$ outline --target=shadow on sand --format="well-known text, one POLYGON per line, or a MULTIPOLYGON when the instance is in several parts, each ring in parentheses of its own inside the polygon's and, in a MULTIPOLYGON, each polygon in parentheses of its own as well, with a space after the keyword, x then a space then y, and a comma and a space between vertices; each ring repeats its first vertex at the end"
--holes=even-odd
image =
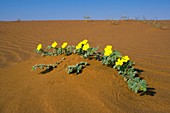
POLYGON ((146 92, 143 92, 139 95, 142 96, 146 95, 153 96, 156 94, 155 89, 156 88, 152 88, 148 87, 146 92))
POLYGON ((50 72, 54 69, 51 65, 49 68, 50 69, 47 69, 39 73, 40 74, 45 74, 50 72))

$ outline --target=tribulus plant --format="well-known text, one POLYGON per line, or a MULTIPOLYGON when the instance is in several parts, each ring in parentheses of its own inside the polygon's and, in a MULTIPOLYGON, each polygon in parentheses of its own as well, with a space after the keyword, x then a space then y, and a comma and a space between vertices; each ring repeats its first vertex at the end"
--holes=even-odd
POLYGON ((144 80, 142 80, 138 77, 131 79, 128 80, 128 87, 136 93, 139 91, 141 91, 145 92, 147 90, 146 86, 147 88, 146 81, 144 80))
POLYGON ((36 48, 35 52, 39 54, 41 53, 42 56, 48 56, 46 55, 50 56, 52 54, 49 52, 45 52, 43 49, 43 48, 42 44, 38 44, 37 48, 36 48))
POLYGON ((103 55, 101 61, 102 59, 102 64, 105 65, 113 67, 114 66, 117 59, 118 58, 122 57, 119 51, 116 50, 112 51, 112 46, 111 45, 107 45, 105 48, 103 53, 105 54, 103 55))
POLYGON ((91 48, 89 44, 87 39, 86 39, 82 41, 76 46, 76 49, 74 53, 75 53, 82 56, 84 58, 90 58, 88 57, 93 56, 96 57, 94 55, 98 52, 96 52, 98 49, 98 47, 94 48, 91 48))
POLYGON ((66 69, 68 73, 69 74, 74 73, 78 74, 82 72, 82 69, 88 65, 88 63, 86 62, 81 62, 79 63, 75 64, 77 65, 72 66, 68 66, 66 69))
MULTIPOLYGON (((140 91, 141 91, 145 92, 147 89, 147 85, 146 81, 145 81, 135 75, 140 74, 134 69, 133 65, 134 67, 135 62, 131 61, 128 55, 122 56, 121 53, 117 50, 112 51, 112 46, 110 45, 108 45, 105 47, 103 52, 97 52, 98 48, 99 47, 94 48, 90 47, 90 46, 87 39, 83 40, 84 41, 79 42, 77 46, 68 46, 68 43, 66 42, 63 43, 61 47, 57 47, 57 42, 53 42, 50 46, 47 46, 47 49, 53 49, 53 52, 45 52, 42 48, 42 44, 39 44, 37 47, 36 52, 38 53, 42 53, 43 56, 55 56, 63 54, 67 55, 76 54, 80 55, 84 58, 93 58, 102 62, 103 65, 106 65, 115 69, 118 71, 118 74, 122 75, 122 76, 127 83, 129 88, 130 89, 136 93, 140 91)), ((81 62, 73 66, 68 66, 66 69, 68 73, 69 74, 74 73, 79 74, 82 70, 83 68, 87 66, 88 63, 86 62, 81 62)), ((37 64, 31 68, 34 70, 37 68, 43 69, 44 68, 48 69, 51 68, 55 68, 58 64, 64 60, 63 58, 60 62, 56 62, 55 64, 47 64, 49 65, 43 64, 37 64)))
POLYGON ((61 47, 61 53, 67 55, 67 56, 72 54, 74 52, 75 48, 75 46, 66 46, 69 44, 66 42, 64 42, 61 47))
POLYGON ((50 45, 46 47, 48 48, 46 49, 53 49, 52 56, 55 56, 63 54, 62 53, 62 48, 56 46, 59 44, 55 41, 50 45))
POLYGON ((53 64, 37 64, 33 66, 32 69, 32 70, 36 70, 37 68, 42 69, 47 68, 45 69, 56 68, 57 65, 53 64))
POLYGON ((145 80, 139 80, 137 79, 136 81, 136 77, 135 77, 137 73, 137 71, 135 71, 133 65, 136 63, 132 61, 130 61, 130 59, 127 55, 122 57, 122 56, 119 51, 115 50, 116 51, 112 51, 112 47, 111 45, 107 45, 104 50, 103 54, 104 54, 102 58, 102 64, 105 65, 113 67, 113 68, 118 70, 118 74, 121 74, 125 81, 128 81, 128 85, 130 80, 130 83, 138 84, 138 88, 135 89, 135 90, 130 87, 129 88, 133 90, 136 94, 139 91, 146 91, 146 87, 147 87, 146 81, 144 82, 140 82, 145 80))
POLYGON ((37 64, 32 67, 32 69, 33 71, 37 69, 37 68, 42 69, 46 68, 47 70, 50 69, 56 68, 63 60, 65 60, 64 56, 61 61, 60 59, 60 61, 53 64, 37 64))
POLYGON ((36 50, 40 52, 41 50, 42 52, 42 44, 40 44, 38 45, 36 50))
POLYGON ((40 44, 37 46, 36 53, 42 53, 42 56, 57 56, 63 54, 67 55, 67 56, 72 54, 74 52, 75 48, 75 46, 68 46, 68 43, 66 42, 63 43, 61 47, 57 47, 57 45, 58 45, 56 41, 54 42, 50 45, 45 48, 48 49, 53 49, 53 51, 51 52, 47 52, 42 49, 42 44, 40 44))

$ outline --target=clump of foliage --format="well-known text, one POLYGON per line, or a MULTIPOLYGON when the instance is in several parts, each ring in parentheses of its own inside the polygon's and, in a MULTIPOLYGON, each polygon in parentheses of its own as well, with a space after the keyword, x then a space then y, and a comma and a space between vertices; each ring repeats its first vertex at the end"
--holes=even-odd
POLYGON ((88 64, 87 62, 81 62, 79 63, 75 64, 77 65, 72 66, 68 66, 66 69, 68 73, 69 74, 74 73, 78 74, 82 72, 82 69, 86 67, 88 64))
POLYGON ((120 20, 116 20, 110 19, 112 20, 108 20, 108 23, 112 25, 119 25, 120 24, 120 20))
POLYGON ((55 68, 62 62, 64 62, 62 61, 66 59, 63 57, 61 61, 60 59, 60 61, 53 64, 37 64, 32 67, 32 69, 33 71, 37 69, 37 68, 42 69, 46 68, 46 70, 50 69, 54 69, 55 68))
POLYGON ((57 47, 58 43, 57 45, 57 42, 53 42, 52 44, 46 47, 46 49, 53 49, 53 51, 51 52, 44 51, 43 47, 42 49, 42 44, 40 44, 38 45, 36 51, 35 49, 36 53, 42 53, 42 56, 57 56, 63 54, 67 55, 67 56, 72 54, 75 48, 75 46, 66 46, 69 44, 66 42, 64 42, 61 47, 57 47))
POLYGON ((129 20, 129 17, 128 17, 124 15, 125 16, 121 16, 121 20, 129 20))
POLYGON ((121 56, 120 52, 116 50, 112 51, 112 46, 111 45, 107 45, 105 48, 103 53, 105 54, 102 56, 102 63, 103 65, 112 66, 113 67, 114 66, 117 59, 118 58, 122 57, 121 56))
POLYGON ((156 20, 152 20, 151 23, 151 25, 155 27, 156 28, 164 30, 168 29, 167 28, 167 26, 166 26, 162 23, 161 22, 156 20))
POLYGON ((162 21, 156 20, 147 20, 144 16, 142 22, 146 24, 148 24, 156 28, 163 30, 167 30, 168 28, 169 27, 161 22, 162 21))
POLYGON ((111 20, 110 24, 111 23, 113 25, 119 25, 120 21, 118 20, 111 20))
POLYGON ((146 92, 147 88, 146 89, 147 86, 146 81, 141 79, 142 78, 136 77, 128 80, 128 85, 129 89, 130 89, 136 93, 139 91, 141 91, 146 92))
MULTIPOLYGON (((38 45, 36 51, 38 53, 42 53, 42 56, 55 56, 63 54, 67 55, 76 54, 77 54, 84 58, 95 59, 101 61, 102 64, 108 66, 117 70, 119 75, 123 75, 122 76, 127 83, 129 88, 130 89, 136 93, 140 92, 138 91, 146 92, 147 90, 147 85, 146 81, 137 76, 138 72, 135 70, 134 66, 135 62, 131 61, 128 55, 122 56, 121 53, 117 50, 112 50, 112 46, 110 45, 108 45, 105 47, 103 52, 97 52, 99 46, 95 48, 90 47, 90 46, 87 39, 84 40, 78 43, 76 47, 72 46, 66 46, 69 44, 66 42, 64 42, 61 47, 57 47, 57 42, 52 43, 52 45, 48 46, 47 45, 47 49, 53 49, 53 52, 45 52, 43 49, 41 44, 38 45)), ((82 69, 88 65, 88 63, 86 62, 81 62, 73 66, 68 66, 66 69, 68 73, 69 74, 74 73, 78 74, 81 73, 82 69)), ((43 69, 45 66, 47 69, 51 68, 55 68, 58 64, 64 60, 63 58, 60 62, 56 62, 55 64, 47 64, 49 65, 43 64, 38 64, 32 67, 33 71, 34 70, 37 68, 43 69)))
POLYGON ((127 55, 122 57, 122 56, 119 51, 115 50, 117 51, 112 51, 112 47, 113 46, 109 45, 105 47, 104 52, 104 56, 102 58, 102 64, 105 65, 110 66, 117 70, 119 72, 117 73, 123 76, 121 77, 123 77, 125 81, 127 81, 129 89, 132 89, 136 94, 139 91, 143 91, 145 92, 147 88, 146 89, 147 85, 145 80, 142 80, 138 77, 136 77, 137 71, 135 71, 133 65, 136 64, 132 61, 130 61, 130 59, 127 55), (138 85, 133 85, 136 84, 138 85))
POLYGON ((90 16, 84 16, 84 21, 86 22, 90 22, 90 16))
POLYGON ((84 58, 90 58, 90 56, 92 56, 97 53, 98 47, 94 48, 90 47, 90 46, 87 39, 84 40, 79 43, 78 44, 76 47, 75 51, 73 52, 75 53, 82 56, 84 58))

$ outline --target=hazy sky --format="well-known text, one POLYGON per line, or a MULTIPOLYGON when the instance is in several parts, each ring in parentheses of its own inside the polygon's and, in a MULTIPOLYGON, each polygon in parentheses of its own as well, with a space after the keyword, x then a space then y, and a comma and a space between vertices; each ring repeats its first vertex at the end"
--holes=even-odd
POLYGON ((170 19, 170 0, 0 0, 0 20, 14 20, 18 19, 25 20, 56 20, 67 19, 65 20, 72 19, 83 19, 84 16, 90 16, 92 20, 93 19, 120 19, 121 16, 126 16, 134 18, 135 17, 140 17, 142 18, 144 16, 149 19, 170 19))

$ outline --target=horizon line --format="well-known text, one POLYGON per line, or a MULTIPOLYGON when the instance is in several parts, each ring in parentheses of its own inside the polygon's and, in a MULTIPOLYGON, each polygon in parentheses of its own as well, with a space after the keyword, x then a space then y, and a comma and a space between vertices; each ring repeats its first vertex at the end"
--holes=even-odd
MULTIPOLYGON (((85 21, 85 19, 17 19, 15 20, 0 20, 0 22, 17 22, 32 21, 85 21)), ((169 21, 170 19, 89 19, 89 21, 108 21, 121 20, 119 21, 124 20, 126 21, 131 20, 140 20, 140 21, 144 20, 148 21, 149 20, 155 20, 164 21, 162 20, 167 21, 169 21)))

